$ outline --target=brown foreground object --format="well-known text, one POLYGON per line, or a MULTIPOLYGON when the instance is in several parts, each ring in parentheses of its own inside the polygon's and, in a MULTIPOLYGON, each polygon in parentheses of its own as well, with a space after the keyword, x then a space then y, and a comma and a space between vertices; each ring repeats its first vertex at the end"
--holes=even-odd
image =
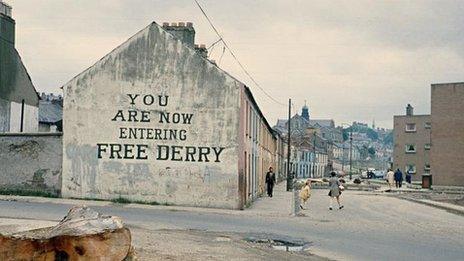
POLYGON ((0 235, 0 260, 39 260, 43 261, 66 260, 123 260, 127 258, 132 254, 131 247, 131 234, 128 228, 125 227, 119 217, 104 216, 84 206, 85 207, 73 207, 63 219, 56 226, 32 230, 4 235, 0 235))

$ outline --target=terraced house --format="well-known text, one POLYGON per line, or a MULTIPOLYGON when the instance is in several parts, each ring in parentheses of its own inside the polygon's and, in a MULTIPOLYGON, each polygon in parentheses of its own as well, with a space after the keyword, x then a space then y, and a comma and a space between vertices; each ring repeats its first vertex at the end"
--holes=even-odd
POLYGON ((15 29, 16 23, 12 16, 12 8, 8 5, 0 0, 0 132, 36 132, 38 129, 38 111, 39 97, 28 73, 15 46, 15 29))
POLYGON ((247 86, 219 68, 214 62, 207 59, 206 47, 194 45, 195 31, 191 23, 165 23, 161 26, 153 22, 63 86, 64 97, 63 114, 63 167, 62 196, 67 197, 111 199, 118 198, 164 204, 240 209, 264 192, 266 172, 270 166, 282 170, 283 156, 283 142, 270 127, 247 86))

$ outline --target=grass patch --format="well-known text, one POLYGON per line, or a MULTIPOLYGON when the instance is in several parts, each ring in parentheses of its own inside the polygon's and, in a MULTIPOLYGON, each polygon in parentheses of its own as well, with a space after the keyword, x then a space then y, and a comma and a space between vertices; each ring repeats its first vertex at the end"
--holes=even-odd
POLYGON ((152 205, 157 205, 170 206, 170 204, 168 203, 162 203, 154 201, 149 202, 138 200, 132 200, 122 197, 117 197, 119 198, 112 199, 111 202, 121 204, 130 204, 134 203, 135 204, 152 205))
POLYGON ((58 192, 44 191, 35 190, 31 189, 8 189, 4 188, 6 189, 0 189, 0 195, 5 195, 24 196, 28 196, 43 197, 54 198, 58 198, 59 196, 58 192))
POLYGON ((120 197, 114 199, 112 199, 111 202, 116 203, 122 204, 126 204, 133 203, 132 201, 126 198, 120 197))

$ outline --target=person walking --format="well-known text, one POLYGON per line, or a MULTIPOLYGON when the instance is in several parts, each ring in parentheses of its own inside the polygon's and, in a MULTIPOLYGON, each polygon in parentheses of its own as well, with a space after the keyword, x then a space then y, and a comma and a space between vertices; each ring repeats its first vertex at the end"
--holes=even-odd
POLYGON ((406 173, 406 182, 409 184, 411 184, 412 174, 411 175, 412 170, 408 170, 406 173))
POLYGON ((302 209, 304 209, 304 207, 311 196, 311 182, 309 178, 305 183, 304 187, 301 190, 299 194, 300 200, 301 200, 300 207, 302 209))
POLYGON ((340 209, 344 208, 340 201, 341 189, 342 191, 343 187, 340 182, 336 176, 337 175, 335 172, 331 172, 331 177, 329 180, 329 193, 330 201, 329 210, 333 210, 332 203, 333 205, 333 200, 336 199, 338 204, 339 208, 340 209))
POLYGON ((269 170, 266 175, 266 181, 265 181, 267 185, 267 193, 269 197, 272 197, 273 195, 273 188, 276 182, 276 177, 272 167, 270 167, 269 170))
POLYGON ((390 189, 391 189, 394 184, 394 172, 390 169, 389 169, 386 176, 386 180, 388 184, 390 189))
POLYGON ((396 188, 401 188, 402 186, 403 177, 403 173, 401 172, 399 168, 398 168, 394 174, 395 184, 396 184, 396 188))

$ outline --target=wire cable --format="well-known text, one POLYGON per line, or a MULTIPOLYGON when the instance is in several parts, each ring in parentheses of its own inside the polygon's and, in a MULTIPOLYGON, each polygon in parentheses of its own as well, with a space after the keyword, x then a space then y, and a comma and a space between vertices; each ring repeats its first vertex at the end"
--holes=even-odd
POLYGON ((254 84, 269 98, 273 101, 280 105, 284 106, 288 106, 287 105, 281 102, 280 102, 265 91, 261 86, 251 75, 246 69, 244 65, 240 62, 234 53, 224 39, 212 22, 200 4, 197 0, 194 0, 196 4, 202 13, 205 17, 212 28, 224 45, 227 49, 231 55, 243 71, 254 84))

